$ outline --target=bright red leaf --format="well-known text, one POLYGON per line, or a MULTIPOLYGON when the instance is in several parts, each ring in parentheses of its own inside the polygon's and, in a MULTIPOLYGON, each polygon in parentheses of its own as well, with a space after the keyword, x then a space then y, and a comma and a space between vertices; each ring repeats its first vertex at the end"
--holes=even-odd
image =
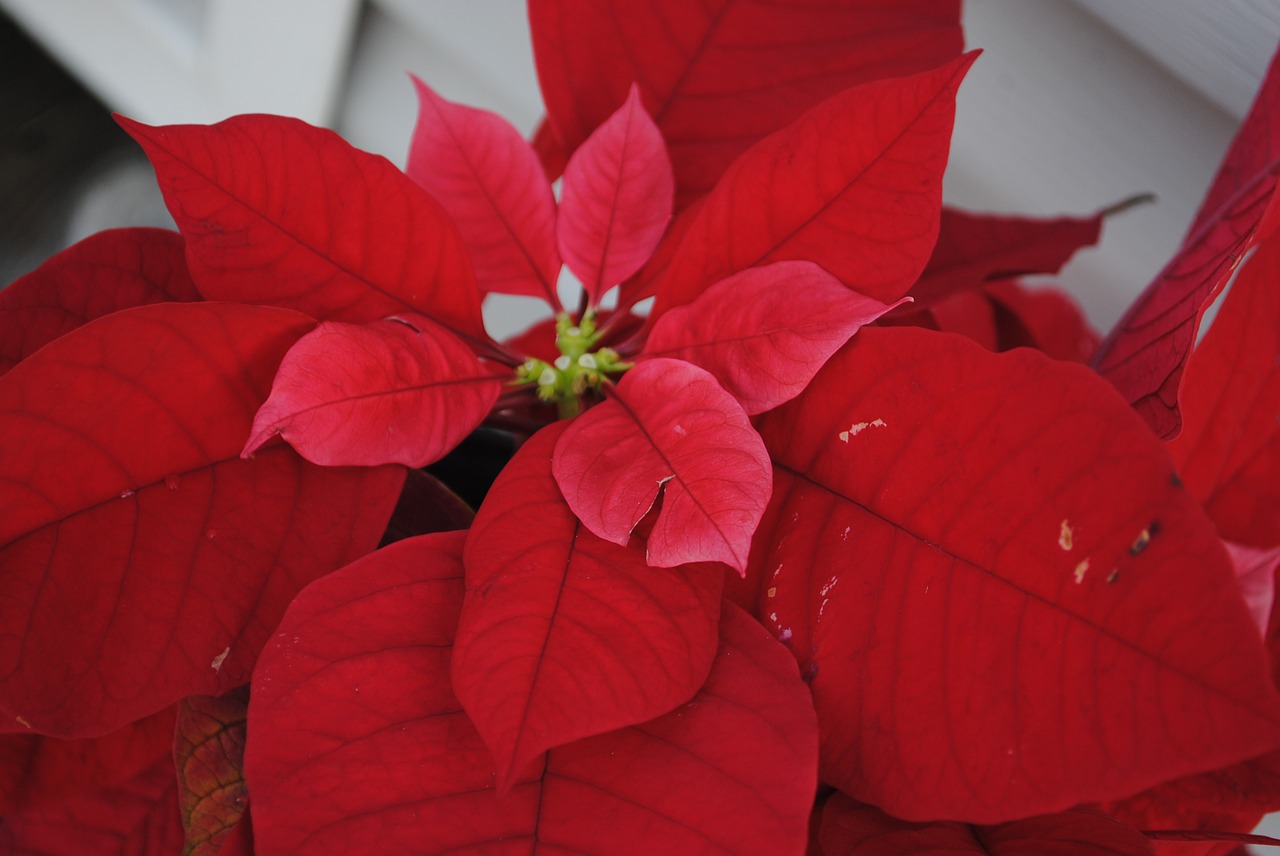
POLYGON ((1167 454, 1138 417, 1090 370, 1024 349, 993 355, 958 337, 909 328, 864 330, 829 362, 800 397, 760 418, 758 425, 775 462, 775 494, 759 530, 751 567, 753 611, 790 645, 811 681, 822 730, 824 778, 850 795, 907 819, 953 818, 992 823, 1128 794, 1162 780, 1254 756, 1280 744, 1280 700, 1267 677, 1266 659, 1242 601, 1225 551, 1199 505, 1179 484, 1167 454))
POLYGON ((0 558, 6 571, 0 581, 0 730, 30 729, 66 738, 100 735, 193 693, 217 694, 245 682, 259 650, 293 595, 308 581, 374 548, 404 480, 401 469, 348 470, 314 467, 283 446, 261 452, 253 462, 238 459, 241 446, 282 355, 315 322, 290 310, 229 304, 191 303, 144 306, 95 320, 38 351, 0 378, 0 558))
POLYGON ((501 390, 502 379, 476 357, 468 346, 445 329, 422 316, 405 316, 362 325, 326 322, 300 339, 283 358, 269 397, 257 414, 243 453, 247 457, 278 433, 309 461, 326 466, 373 466, 392 462, 421 468, 454 448, 488 413, 501 390))
POLYGON ((559 310, 556 286, 561 263, 556 244, 556 206, 550 185, 532 148, 509 122, 496 114, 446 101, 417 78, 413 78, 421 109, 410 147, 406 173, 441 204, 457 225, 474 264, 477 283, 482 291, 542 297, 559 310))
POLYGON ((606 400, 575 419, 556 445, 553 461, 554 476, 569 506, 591 533, 622 546, 661 495, 663 504, 647 541, 647 562, 654 567, 669 567, 690 562, 719 561, 744 571, 752 537, 770 494, 769 456, 741 406, 704 370, 684 361, 663 358, 644 361, 628 372, 606 400))
POLYGON ((854 854, 861 856, 1071 856, 1153 856, 1155 848, 1141 833, 1095 810, 1079 809, 1059 814, 1033 817, 994 826, 977 826, 951 821, 912 823, 896 819, 871 806, 858 804, 841 793, 835 793, 824 805, 819 833, 820 846, 827 856, 854 854))
POLYGON ((441 206, 386 159, 357 150, 334 133, 290 118, 257 115, 234 117, 212 126, 182 125, 151 127, 120 117, 121 125, 142 145, 152 163, 170 211, 185 239, 190 272, 206 299, 288 306, 324 320, 364 322, 403 312, 421 312, 465 338, 485 342, 478 291, 466 249, 455 225, 441 206))
POLYGON ((158 758, 171 758, 175 713, 171 707, 97 738, 64 740, 26 733, 0 735, 0 817, 68 801, 79 795, 120 785, 154 764, 158 758))
POLYGON ((177 805, 177 786, 171 754, 165 753, 144 770, 120 785, 82 794, 62 803, 0 817, 0 851, 9 856, 163 856, 183 852, 183 829, 177 805))
POLYGON ((43 265, 0 291, 0 374, 48 342, 90 320, 123 309, 151 303, 190 301, 200 298, 186 270, 182 237, 172 230, 134 228, 102 231, 49 258, 43 265))
POLYGON ((1189 360, 1182 392, 1184 430, 1169 446, 1188 489, 1202 502, 1224 538, 1248 546, 1264 548, 1280 545, 1280 426, 1275 418, 1280 411, 1280 266, 1280 239, 1264 240, 1233 283, 1214 322, 1189 360))
POLYGON ((1100 234, 1104 212, 1088 217, 1031 218, 971 213, 952 208, 943 208, 937 242, 919 281, 911 287, 910 295, 924 305, 989 281, 1036 273, 1057 273, 1079 248, 1095 244, 1100 234))
POLYGON ((718 565, 667 570, 648 567, 642 550, 609 544, 585 531, 563 500, 551 473, 551 453, 568 424, 562 422, 543 430, 525 444, 495 482, 472 527, 466 546, 467 596, 459 624, 452 670, 455 693, 496 758, 500 787, 506 787, 548 748, 655 718, 688 701, 705 680, 715 654, 724 573, 718 565))
POLYGON ((731 0, 691 3, 675 0, 641 3, 602 4, 591 0, 532 0, 529 11, 539 79, 558 145, 571 154, 622 102, 634 81, 667 141, 676 173, 679 207, 712 188, 731 162, 755 141, 787 125, 809 107, 851 86, 881 78, 902 76, 938 66, 955 57, 962 47, 958 0, 822 0, 802 3, 731 0))
POLYGON ((856 291, 886 303, 902 297, 919 276, 937 239, 943 173, 947 162, 956 90, 976 55, 971 53, 941 68, 907 78, 865 84, 825 100, 784 129, 760 141, 735 162, 704 203, 658 286, 654 316, 691 301, 713 283, 749 267, 790 259, 814 261, 856 291))
POLYGON ((593 308, 607 290, 637 272, 651 256, 671 218, 674 183, 662 136, 640 103, 638 90, 633 87, 625 102, 569 159, 564 175, 557 234, 561 256, 585 288, 593 308))
POLYGON ((747 269, 712 286, 690 304, 674 308, 658 321, 645 343, 643 357, 674 357, 707 369, 752 415, 770 409, 798 395, 824 362, 861 327, 893 308, 844 287, 839 281, 811 262, 794 261, 747 269))
POLYGON ((402 541, 319 581, 298 596, 259 665, 250 706, 247 776, 253 799, 254 834, 262 853, 360 852, 372 840, 388 852, 655 853, 800 853, 816 780, 813 713, 790 658, 758 625, 729 604, 722 619, 720 648, 705 687, 687 704, 657 720, 556 748, 504 796, 495 794, 492 757, 450 690, 450 643, 462 600, 461 533, 402 541), (376 777, 357 774, 375 767, 376 777))
POLYGON ((1274 56, 1253 105, 1236 136, 1179 251, 1128 310, 1104 340, 1094 360, 1094 367, 1117 387, 1161 438, 1171 439, 1180 431, 1179 393, 1186 361, 1193 347, 1201 313, 1225 285, 1251 243, 1274 194, 1280 167, 1280 56, 1274 56))
POLYGON ((186 841, 182 856, 216 856, 233 829, 240 821, 247 804, 247 792, 243 777, 246 722, 249 688, 245 686, 219 697, 193 696, 180 702, 173 754, 177 765, 179 806, 182 815, 186 841))

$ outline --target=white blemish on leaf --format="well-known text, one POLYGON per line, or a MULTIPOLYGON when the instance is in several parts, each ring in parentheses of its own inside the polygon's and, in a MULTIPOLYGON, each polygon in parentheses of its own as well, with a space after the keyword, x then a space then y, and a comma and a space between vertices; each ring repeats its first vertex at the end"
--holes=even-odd
POLYGON ((212 540, 217 537, 218 531, 212 528, 208 528, 205 533, 205 536, 208 540, 212 540))
POLYGON ((788 642, 792 637, 793 633, 791 628, 783 628, 777 638, 782 642, 788 642))
POLYGON ((841 541, 847 541, 849 534, 851 530, 851 526, 846 526, 843 531, 841 535, 841 541))
POLYGON ((1113 568, 1106 578, 1106 582, 1109 584, 1114 584, 1118 579, 1120 570, 1113 568))
POLYGON ((210 662, 210 666, 215 672, 219 672, 230 652, 230 647, 228 646, 210 662))
POLYGON ((1058 544, 1063 551, 1070 551, 1073 546, 1073 540, 1074 530, 1067 519, 1062 519, 1060 526, 1060 530, 1058 538, 1058 544))
POLYGON ((878 428, 887 427, 887 423, 883 419, 877 418, 869 422, 860 422, 851 424, 849 429, 845 431, 841 431, 838 436, 842 442, 848 443, 852 437, 856 437, 860 433, 869 428, 878 428))
POLYGON ((16 716, 15 718, 18 723, 29 730, 33 729, 30 723, 21 716, 16 716))
POLYGON ((767 591, 767 597, 772 598, 776 596, 777 592, 777 587, 770 587, 767 591))
POLYGON ((131 489, 124 489, 120 494, 120 499, 127 499, 135 495, 135 490, 131 489))
POLYGON ((1074 570, 1074 577, 1076 584, 1081 584, 1089 568, 1089 559, 1086 559, 1077 564, 1074 570))
POLYGON ((776 623, 778 619, 777 614, 778 613, 774 612, 769 615, 770 620, 776 623))
POLYGON ((687 430, 683 426, 678 423, 673 425, 673 431, 677 436, 681 437, 685 437, 687 434, 687 430))
POLYGON ((825 583, 820 590, 820 597, 826 597, 833 588, 837 585, 838 581, 837 576, 833 575, 825 583))

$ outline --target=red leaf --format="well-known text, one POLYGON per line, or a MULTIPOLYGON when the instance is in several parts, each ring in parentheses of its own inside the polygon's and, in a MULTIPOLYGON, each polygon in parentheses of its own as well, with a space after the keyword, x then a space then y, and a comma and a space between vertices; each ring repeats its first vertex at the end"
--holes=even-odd
POLYGON ((1036 273, 1057 273, 1079 248, 1096 244, 1105 211, 1090 217, 1065 217, 1042 219, 971 213, 943 207, 937 243, 919 280, 911 287, 910 295, 924 305, 989 281, 1036 273))
POLYGON ((110 230, 98 233, 49 258, 43 265, 0 291, 0 374, 46 343, 94 318, 127 308, 157 302, 198 300, 199 296, 186 270, 182 237, 175 232, 158 229, 131 228, 110 230))
POLYGON ((289 310, 228 304, 193 303, 146 306, 103 317, 61 337, 0 377, 0 495, 0 627, 11 628, 0 640, 0 731, 24 727, 66 738, 103 734, 192 693, 218 693, 245 682, 260 648, 290 599, 305 583, 375 546, 404 479, 401 469, 339 470, 313 467, 283 447, 266 450, 250 463, 239 459, 239 449, 283 352, 315 322, 289 310))
POLYGON ((570 269, 583 284, 593 308, 608 289, 636 273, 651 256, 665 230, 672 213, 674 183, 662 136, 640 103, 638 90, 634 86, 623 105, 585 141, 570 159, 565 170, 558 228, 559 249, 570 269))
POLYGON ((480 311, 480 300, 465 245, 444 209, 387 160, 353 148, 333 132, 292 119, 272 116, 237 116, 212 126, 182 125, 151 127, 121 117, 118 121, 142 145, 155 168, 165 200, 186 241, 188 266, 205 298, 284 306, 327 320, 366 322, 404 311, 423 313, 465 338, 486 342, 480 311))
POLYGON ((184 856, 217 856, 233 828, 239 823, 247 804, 247 794, 243 777, 245 734, 249 688, 245 686, 220 697, 192 696, 180 703, 173 755, 177 765, 179 803, 185 830, 184 856))
POLYGON ((647 562, 654 567, 671 567, 688 562, 719 561, 744 571, 751 539, 770 494, 768 454, 740 405, 704 370, 679 360, 653 358, 630 369, 608 399, 575 419, 556 445, 552 471, 569 506, 588 529, 605 540, 625 546, 635 528, 662 494, 663 505, 647 542, 647 562))
POLYGON ((103 856, 108 853, 126 856, 162 856, 182 852, 183 830, 177 804, 177 788, 172 756, 166 753, 144 770, 120 785, 80 795, 63 803, 4 816, 0 821, 0 851, 9 856, 103 856))
POLYGON ((937 238, 943 173, 946 165, 957 87, 976 56, 973 52, 937 70, 906 78, 865 84, 824 101, 784 129, 760 141, 735 162, 705 202, 658 287, 653 316, 690 301, 715 282, 749 267, 790 259, 813 261, 860 293, 886 303, 903 296, 920 275, 937 238))
POLYGON ((956 818, 985 823, 1060 810, 1079 803, 1122 796, 1159 781, 1259 754, 1280 743, 1280 700, 1268 678, 1265 656, 1239 595, 1225 550, 1195 500, 1178 485, 1168 456, 1140 419, 1089 370, 1024 350, 993 355, 955 336, 903 328, 864 330, 827 364, 799 398, 762 417, 758 424, 775 461, 775 491, 753 551, 754 610, 789 643, 811 681, 822 729, 824 781, 906 819, 956 818))
POLYGON ((1184 482, 1204 506, 1225 539, 1261 549, 1280 544, 1280 427, 1275 418, 1280 409, 1280 253, 1280 239, 1265 241, 1241 271, 1225 298, 1217 318, 1189 360, 1182 392, 1184 426, 1181 434, 1169 445, 1184 482))
POLYGON ((715 654, 724 574, 720 566, 671 570, 648 568, 641 551, 604 542, 584 530, 562 499, 551 472, 551 452, 567 425, 562 422, 543 430, 526 443, 496 481, 472 526, 464 556, 468 592, 459 624, 452 670, 454 691, 496 759, 500 788, 507 788, 544 750, 578 739, 653 719, 688 701, 705 681, 715 654))
POLYGON ((1275 597, 1275 578, 1280 569, 1280 545, 1264 550, 1225 542, 1235 570, 1240 592, 1260 633, 1265 636, 1275 597))
POLYGON ((469 528, 474 517, 474 512, 463 499, 451 491, 443 482, 424 470, 411 469, 407 472, 404 487, 381 540, 380 546, 385 546, 396 541, 418 535, 469 528))
POLYGON ((296 599, 257 669, 250 708, 247 776, 253 798, 254 832, 262 853, 361 852, 374 840, 386 852, 656 853, 781 853, 801 851, 817 773, 813 759, 813 714, 789 657, 754 622, 729 605, 722 619, 720 649, 705 687, 691 702, 654 721, 550 750, 544 767, 535 768, 503 796, 496 795, 491 755, 450 692, 450 642, 462 598, 461 537, 455 533, 400 542, 317 582, 296 599))
POLYGON ((1102 343, 1093 363, 1099 372, 1116 386, 1160 437, 1170 439, 1180 431, 1179 394, 1186 360, 1193 347, 1201 313, 1226 283, 1252 241, 1274 192, 1280 170, 1280 135, 1274 126, 1280 118, 1280 54, 1275 55, 1253 105, 1236 136, 1179 251, 1127 311, 1102 343))
POLYGON ((1087 363, 1097 349, 1100 337, 1089 324, 1076 301, 1067 293, 1051 287, 1030 288, 1013 281, 987 283, 983 290, 995 309, 1001 351, 1023 346, 1034 347, 1056 359, 1087 363))
POLYGON ((848 289, 822 269, 809 262, 780 262, 763 267, 747 269, 712 286, 692 303, 674 308, 657 322, 645 345, 644 357, 673 357, 698 365, 711 373, 753 415, 770 409, 798 395, 824 362, 861 327, 893 308, 848 289))
POLYGON ((327 321, 303 337, 285 354, 269 397, 255 417, 252 432, 242 454, 248 457, 278 433, 306 459, 325 466, 375 466, 392 462, 419 468, 444 456, 482 421, 498 397, 503 381, 450 332, 420 315, 359 325, 327 321))
POLYGON ((513 126, 497 114, 446 101, 415 76, 413 81, 419 96, 420 114, 411 143, 406 173, 436 199, 454 220, 469 250, 480 290, 545 298, 557 311, 561 305, 555 289, 561 263, 556 244, 556 206, 549 182, 533 149, 513 126))
POLYGON ((0 735, 0 817, 68 801, 82 794, 116 787, 148 768, 160 758, 170 758, 174 728, 174 708, 166 709, 97 738, 78 740, 62 740, 29 733, 0 735))
POLYGON ((835 793, 823 808, 819 838, 825 854, 856 854, 860 856, 915 856, 926 853, 932 856, 971 856, 976 853, 998 856, 1150 856, 1156 852, 1151 843, 1139 832, 1093 810, 1079 809, 1059 814, 1034 817, 994 826, 976 826, 955 822, 910 823, 890 816, 871 806, 858 804, 841 793, 835 793))
POLYGON ((538 72, 551 123, 563 148, 572 153, 615 109, 635 81, 668 143, 679 188, 678 207, 711 188, 732 161, 755 141, 784 126, 822 100, 858 83, 917 72, 950 60, 961 51, 962 38, 957 0, 825 0, 803 4, 724 0, 692 4, 680 0, 606 5, 586 0, 534 0, 529 7, 538 72))
MULTIPOLYGON (((1188 830, 1193 829, 1248 832, 1253 829, 1264 814, 1280 808, 1280 752, 1273 752, 1265 756, 1228 767, 1162 783, 1139 794, 1105 806, 1106 811, 1127 824, 1145 830, 1188 830)), ((1167 844, 1162 850, 1171 854, 1186 853, 1195 855, 1196 851, 1167 844)), ((1208 845, 1201 852, 1213 852, 1208 845)))

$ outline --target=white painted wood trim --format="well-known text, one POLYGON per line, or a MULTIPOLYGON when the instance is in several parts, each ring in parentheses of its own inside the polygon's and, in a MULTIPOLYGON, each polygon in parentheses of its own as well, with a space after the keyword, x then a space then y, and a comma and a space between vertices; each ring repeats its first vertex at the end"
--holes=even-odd
POLYGON ((0 0, 0 5, 113 109, 150 123, 213 122, 239 112, 280 112, 324 125, 333 116, 356 23, 360 0, 206 0, 200 27, 194 28, 161 0, 0 0))

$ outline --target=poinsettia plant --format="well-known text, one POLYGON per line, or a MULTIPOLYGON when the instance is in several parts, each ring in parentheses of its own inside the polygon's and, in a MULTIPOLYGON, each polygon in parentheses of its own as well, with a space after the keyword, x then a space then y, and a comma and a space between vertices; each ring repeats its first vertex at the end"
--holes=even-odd
POLYGON ((1081 853, 1230 853, 1280 800, 1280 703, 1271 658, 1280 645, 1273 594, 1280 553, 1280 253, 1272 202, 1280 163, 1280 71, 1273 65, 1180 250, 1104 340, 1061 292, 1022 285, 1097 240, 1104 215, 1035 219, 955 211, 940 201, 956 93, 976 53, 963 53, 958 0, 825 0, 807 3, 531 0, 528 8, 547 119, 530 142, 499 116, 447 101, 419 80, 420 115, 404 171, 324 130, 278 116, 238 116, 208 127, 122 124, 148 154, 178 230, 109 230, 68 249, 0 295, 0 841, 10 853, 1081 853), (506 342, 486 333, 481 306, 493 293, 540 297, 546 312, 506 342), (1240 267, 1216 322, 1196 346, 1200 315, 1240 267))

